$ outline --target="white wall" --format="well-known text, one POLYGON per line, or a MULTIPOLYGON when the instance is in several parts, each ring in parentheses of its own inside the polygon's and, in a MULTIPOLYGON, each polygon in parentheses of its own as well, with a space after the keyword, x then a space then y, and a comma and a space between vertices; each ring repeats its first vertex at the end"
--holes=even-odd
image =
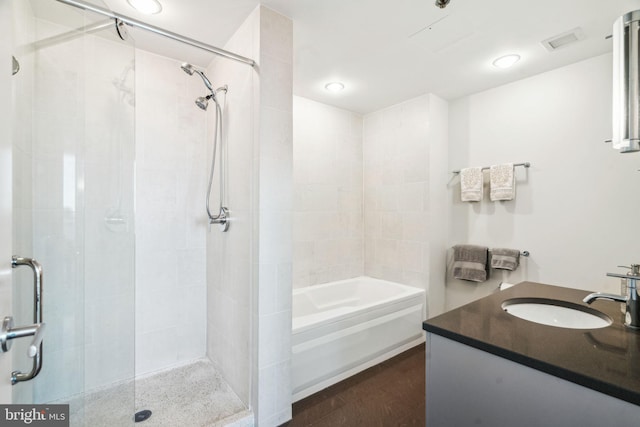
POLYGON ((354 113, 295 96, 293 100, 293 172, 294 182, 293 205, 294 216, 293 243, 293 287, 302 287, 360 276, 364 274, 363 213, 363 186, 362 117, 354 113))
MULTIPOLYGON (((133 97, 114 85, 114 81, 126 75, 124 86, 132 89, 134 85, 134 73, 132 69, 135 52, 132 46, 112 41, 105 37, 91 35, 84 38, 83 60, 87 71, 84 84, 80 89, 84 120, 78 119, 82 131, 76 134, 77 170, 78 188, 85 190, 76 196, 77 216, 83 219, 84 235, 78 236, 84 264, 78 272, 80 279, 79 287, 84 289, 84 301, 81 292, 77 292, 75 303, 83 309, 84 318, 78 316, 76 329, 82 330, 79 324, 84 324, 85 353, 85 392, 133 378, 135 371, 135 332, 131 326, 135 321, 135 267, 134 202, 135 116, 133 97)), ((67 193, 73 184, 64 159, 64 189, 63 203, 68 211, 67 193)), ((69 299, 62 299, 56 307, 61 319, 65 315, 69 299)), ((47 145, 50 140, 45 130, 41 138, 41 146, 47 145)), ((65 341, 62 336, 50 337, 49 343, 65 341)), ((125 388, 132 403, 134 390, 130 386, 125 388)), ((69 138, 65 124, 57 132, 69 138)), ((65 334, 70 328, 69 323, 54 319, 65 325, 65 334)), ((59 148, 65 158, 69 146, 59 148)), ((72 56, 79 51, 72 49, 68 54, 72 56)), ((67 253, 69 260, 78 255, 67 253)), ((56 95, 64 99, 65 95, 56 95)))
POLYGON ((427 96, 422 96, 364 116, 364 172, 365 204, 365 273, 370 276, 426 288, 428 273, 428 228, 427 219, 429 195, 428 176, 429 152, 427 129, 429 105, 427 96))
MULTIPOLYGON (((447 115, 447 103, 432 95, 424 95, 364 116, 364 169, 365 271, 366 275, 419 287, 428 291, 430 309, 439 312, 443 303, 442 283, 437 281, 439 271, 443 270, 442 261, 436 253, 432 260, 431 245, 436 249, 442 246, 443 238, 440 230, 446 225, 431 222, 444 216, 436 214, 430 216, 431 204, 431 185, 439 182, 438 178, 443 172, 440 160, 431 162, 432 149, 437 156, 442 154, 446 138, 445 126, 447 115), (435 281, 430 283, 432 273, 435 281), (433 241, 432 236, 439 236, 433 241)), ((443 196, 435 192, 435 207, 441 208, 443 196)))
POLYGON ((427 289, 429 310, 432 314, 441 312, 444 307, 445 254, 447 243, 447 157, 448 103, 434 95, 424 95, 362 117, 355 114, 299 97, 294 98, 294 287, 305 286, 353 277, 363 274, 427 289))
MULTIPOLYGON (((218 366, 223 376, 243 402, 249 406, 251 397, 252 351, 251 323, 253 306, 252 302, 254 274, 252 263, 252 250, 254 242, 252 237, 253 205, 253 187, 254 141, 256 134, 253 121, 255 83, 257 78, 250 66, 224 59, 214 59, 208 69, 209 76, 216 86, 228 84, 228 93, 219 97, 223 103, 223 123, 225 136, 217 156, 218 160, 223 156, 227 159, 226 207, 230 210, 231 223, 228 232, 222 233, 217 225, 206 228, 207 257, 207 354, 218 366)), ((258 50, 256 33, 259 23, 259 16, 254 12, 238 29, 224 48, 251 58, 258 50)), ((207 168, 209 167, 215 121, 212 103, 207 132, 207 168)), ((216 175, 211 198, 212 212, 217 213, 219 197, 219 161, 216 163, 216 175)))
MULTIPOLYGON (((16 100, 12 94, 12 82, 10 73, 3 73, 0 77, 0 170, 2 174, 0 180, 0 224, 2 228, 0 232, 0 254, 1 260, 0 267, 0 309, 4 313, 12 313, 12 291, 11 258, 13 254, 13 225, 12 221, 13 213, 12 193, 13 185, 12 169, 13 155, 11 128, 12 118, 16 100)), ((29 34, 30 27, 14 25, 19 22, 24 22, 15 11, 13 2, 1 2, 0 7, 0 22, 7 31, 4 43, 0 43, 0 68, 10 70, 12 52, 23 33, 29 34)), ((0 381, 0 402, 7 403, 12 402, 12 387, 9 376, 5 375, 0 381)), ((0 369, 4 372, 12 372, 12 354, 0 354, 0 369)))
POLYGON ((223 59, 211 64, 212 75, 219 84, 229 84, 228 104, 226 108, 228 139, 228 203, 232 220, 228 233, 220 233, 215 226, 207 236, 208 256, 209 318, 208 354, 222 367, 223 374, 241 398, 250 404, 259 426, 278 426, 291 418, 290 343, 291 332, 292 222, 292 23, 289 19, 259 5, 226 45, 227 49, 257 61, 255 69, 223 59))
MULTIPOLYGON (((77 25, 64 26, 32 17, 28 2, 15 1, 12 18, 18 31, 12 53, 21 63, 21 72, 9 78, 14 90, 12 110, 13 139, 13 206, 14 214, 12 252, 17 255, 36 259, 42 264, 44 273, 43 312, 47 327, 44 340, 43 368, 36 381, 13 388, 13 402, 50 402, 133 377, 134 369, 133 325, 134 321, 133 244, 133 106, 121 104, 118 90, 112 82, 133 59, 133 48, 95 35, 83 35, 55 43, 41 44, 34 51, 32 42, 60 34, 81 26, 84 20, 83 14, 74 15, 77 25), (105 220, 115 213, 124 221, 112 229, 105 220)), ((33 323, 33 275, 27 267, 21 267, 11 272, 15 291, 12 309, 5 314, 14 316, 17 325, 33 323)), ((15 343, 9 356, 13 358, 13 367, 24 371, 31 368, 32 361, 24 357, 27 339, 15 343)))
POLYGON ((260 7, 260 56, 254 56, 259 62, 259 142, 255 166, 260 172, 254 176, 257 193, 259 215, 255 219, 260 233, 256 236, 258 244, 254 265, 258 272, 258 300, 257 321, 253 326, 257 339, 257 381, 254 380, 258 414, 258 426, 278 426, 291 419, 291 328, 292 254, 293 139, 292 132, 293 66, 293 24, 290 19, 267 8, 260 7))
POLYGON ((449 202, 447 190, 448 172, 448 156, 449 140, 448 136, 449 112, 448 102, 430 93, 429 101, 428 136, 430 153, 429 160, 429 213, 427 218, 429 225, 429 257, 428 298, 429 315, 433 316, 445 311, 445 302, 446 252, 448 243, 449 207, 449 202))
POLYGON ((602 141, 611 137, 611 55, 607 54, 457 100, 450 104, 449 137, 449 170, 509 162, 531 162, 531 169, 517 168, 517 196, 514 201, 490 202, 485 187, 485 201, 476 204, 459 202, 459 179, 452 178, 449 188, 451 215, 448 247, 458 243, 480 244, 492 247, 508 247, 531 251, 531 257, 523 259, 520 268, 512 273, 494 273, 483 285, 447 278, 447 307, 452 308, 485 295, 494 290, 501 281, 516 282, 528 280, 584 289, 619 292, 619 280, 604 277, 606 272, 622 271, 615 266, 638 262, 633 214, 637 210, 638 154, 620 154, 602 141))
POLYGON ((194 101, 205 89, 200 79, 188 75, 181 70, 179 61, 138 50, 136 56, 136 269, 136 375, 141 375, 204 357, 206 344, 206 240, 207 220, 203 205, 206 192, 208 163, 206 157, 208 142, 206 135, 206 124, 212 112, 205 112, 195 106, 194 101), (168 345, 167 336, 173 337, 173 344, 168 345))
MULTIPOLYGON (((31 160, 29 180, 24 180, 25 186, 31 184, 32 200, 20 201, 21 195, 15 194, 15 202, 25 219, 14 218, 14 226, 20 234, 14 236, 20 249, 32 250, 23 256, 37 259, 42 265, 45 278, 43 286, 44 318, 51 326, 47 328, 44 344, 43 368, 39 376, 40 385, 34 388, 33 400, 40 401, 58 399, 83 391, 84 379, 81 374, 75 378, 63 380, 63 372, 74 368, 84 373, 84 300, 85 292, 82 274, 84 263, 82 244, 85 236, 83 208, 83 191, 76 184, 76 177, 82 174, 83 157, 76 148, 84 135, 84 88, 86 76, 83 62, 85 54, 82 37, 66 43, 35 51, 32 72, 34 93, 42 92, 42 101, 32 104, 30 113, 32 134, 19 145, 23 164, 31 160), (60 58, 69 58, 67 63, 60 58), (32 244, 24 243, 29 238, 32 244)), ((32 320, 33 307, 29 307, 30 293, 27 289, 32 288, 32 274, 27 267, 13 272, 17 290, 14 305, 22 303, 22 310, 16 310, 14 315, 18 324, 29 324, 32 320)), ((35 40, 64 32, 70 29, 41 20, 35 20, 35 40)), ((29 366, 14 353, 14 360, 21 370, 29 366)), ((14 346, 12 352, 23 354, 20 348, 14 346)))

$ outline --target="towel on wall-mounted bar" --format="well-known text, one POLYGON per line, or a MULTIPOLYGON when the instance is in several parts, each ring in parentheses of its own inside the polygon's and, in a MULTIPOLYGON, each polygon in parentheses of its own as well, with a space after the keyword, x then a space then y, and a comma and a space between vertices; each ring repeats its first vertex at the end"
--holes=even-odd
POLYGON ((515 182, 514 163, 505 163, 507 164, 493 165, 490 168, 490 197, 491 201, 504 201, 513 200, 515 197, 515 182))
POLYGON ((482 282, 486 281, 488 276, 487 271, 487 266, 488 248, 483 246, 467 245, 455 245, 453 248, 454 252, 453 263, 453 274, 454 278, 464 280, 476 282, 482 282))
POLYGON ((512 271, 516 270, 519 265, 520 250, 504 248, 492 248, 490 252, 491 256, 490 261, 491 268, 507 270, 512 271))
POLYGON ((481 167, 464 168, 460 172, 461 194, 461 201, 466 202, 478 202, 483 200, 483 173, 481 167))

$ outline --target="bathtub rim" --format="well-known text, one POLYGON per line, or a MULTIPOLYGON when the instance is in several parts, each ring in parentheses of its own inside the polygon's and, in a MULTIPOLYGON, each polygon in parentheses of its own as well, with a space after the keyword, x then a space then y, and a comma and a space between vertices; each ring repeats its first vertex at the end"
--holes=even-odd
POLYGON ((407 292, 399 296, 378 301, 373 304, 368 304, 362 305, 348 312, 335 316, 316 321, 299 326, 294 326, 294 322, 293 309, 292 312, 292 335, 299 334, 334 323, 351 318, 360 314, 364 311, 369 310, 373 307, 384 305, 391 305, 409 300, 422 294, 425 299, 421 302, 423 305, 423 320, 425 320, 427 315, 426 311, 427 303, 426 298, 427 294, 424 289, 387 280, 374 278, 369 276, 358 276, 358 277, 299 288, 293 289, 292 295, 303 294, 307 289, 314 288, 335 286, 342 283, 355 281, 361 279, 371 280, 380 283, 387 283, 403 289, 407 292))

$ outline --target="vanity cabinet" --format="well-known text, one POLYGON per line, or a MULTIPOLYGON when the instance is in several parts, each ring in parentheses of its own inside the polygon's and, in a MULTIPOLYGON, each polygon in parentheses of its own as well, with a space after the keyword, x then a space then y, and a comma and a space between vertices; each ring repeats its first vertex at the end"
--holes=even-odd
POLYGON ((528 282, 510 288, 423 322, 426 333, 426 427, 477 426, 504 427, 595 427, 640 425, 640 334, 622 326, 618 304, 604 302, 592 305, 615 320, 612 325, 598 329, 567 329, 538 324, 514 317, 504 312, 502 302, 508 298, 543 297, 579 302, 590 292, 528 282))
POLYGON ((475 426, 500 427, 586 427, 633 426, 640 425, 640 406, 610 396, 492 354, 431 333, 427 333, 426 384, 426 427, 475 426))

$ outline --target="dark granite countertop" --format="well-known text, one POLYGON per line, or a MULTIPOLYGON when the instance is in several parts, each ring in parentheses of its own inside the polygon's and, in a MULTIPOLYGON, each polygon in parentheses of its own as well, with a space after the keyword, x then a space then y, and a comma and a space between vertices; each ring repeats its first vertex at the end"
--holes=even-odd
POLYGON ((630 330, 623 325, 623 315, 620 310, 620 303, 598 300, 590 306, 581 302, 589 291, 573 289, 530 282, 523 282, 517 285, 427 320, 423 324, 424 330, 459 342, 567 380, 640 406, 640 331, 630 330), (506 299, 527 297, 555 299, 575 303, 593 308, 609 316, 614 321, 610 326, 597 329, 569 329, 543 325, 521 319, 506 313, 501 306, 506 299))

